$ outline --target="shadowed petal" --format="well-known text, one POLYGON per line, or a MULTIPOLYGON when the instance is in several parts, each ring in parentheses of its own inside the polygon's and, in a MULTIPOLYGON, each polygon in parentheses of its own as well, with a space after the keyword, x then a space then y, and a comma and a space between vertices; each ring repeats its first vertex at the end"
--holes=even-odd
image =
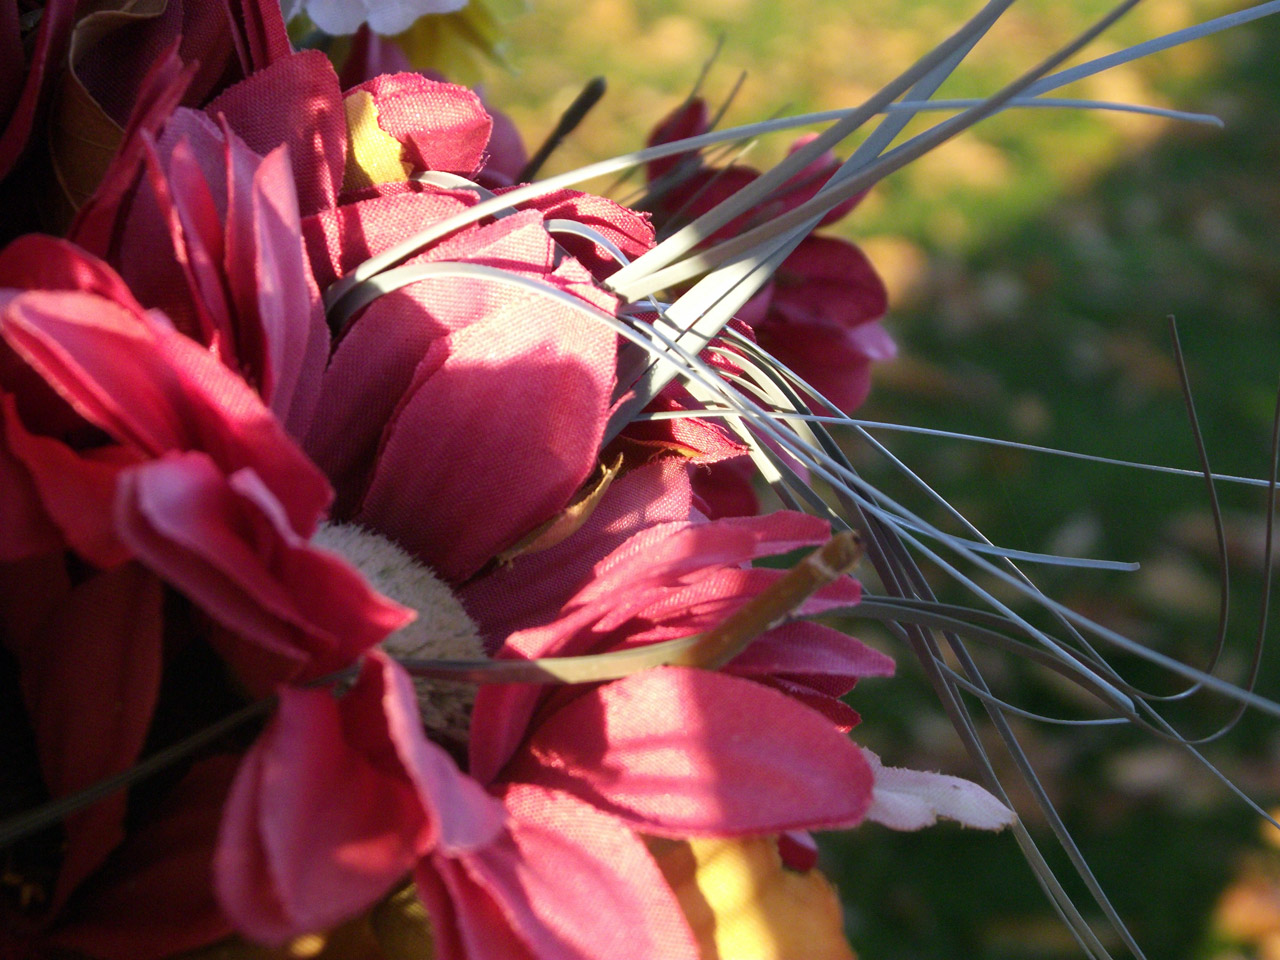
MULTIPOLYGON (((503 309, 432 344, 400 409, 387 427, 374 475, 357 518, 375 527, 452 581, 464 580, 502 549, 562 509, 595 467, 613 383, 615 336, 605 328, 547 300, 513 294, 503 309)), ((458 283, 455 296, 466 296, 472 284, 458 283)))
POLYGON ((328 59, 320 51, 305 51, 278 60, 223 92, 207 106, 206 113, 216 120, 220 114, 253 151, 264 156, 283 143, 288 143, 300 210, 305 215, 334 205, 342 183, 346 159, 346 123, 336 74, 328 59))
POLYGON ((211 884, 211 861, 223 806, 239 757, 220 755, 197 762, 164 801, 155 816, 134 833, 102 870, 91 878, 71 902, 56 930, 50 932, 51 945, 107 960, 158 960, 214 942, 231 933, 231 925, 216 903, 211 884), (140 905, 146 905, 147 922, 138 923, 140 905))
POLYGON ((122 537, 145 562, 242 638, 238 647, 222 651, 236 664, 241 680, 262 695, 296 671, 265 670, 253 651, 269 651, 312 678, 340 668, 413 617, 410 611, 378 595, 345 560, 298 537, 285 522, 281 507, 256 477, 247 470, 225 478, 205 454, 168 455, 122 475, 116 513, 122 537))
MULTIPOLYGON (((23 690, 34 730, 45 783, 53 798, 72 793, 133 765, 142 749, 158 693, 161 663, 161 583, 137 564, 128 564, 80 583, 56 607, 40 632, 40 643, 23 646, 20 655, 23 690)), ((125 795, 117 792, 66 819, 67 845, 54 899, 60 901, 94 870, 124 837, 125 795)))

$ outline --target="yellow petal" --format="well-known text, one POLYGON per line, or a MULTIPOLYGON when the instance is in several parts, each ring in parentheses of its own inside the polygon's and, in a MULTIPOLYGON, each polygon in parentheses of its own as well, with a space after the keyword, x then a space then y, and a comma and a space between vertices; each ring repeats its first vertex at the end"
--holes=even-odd
POLYGON ((783 866, 774 837, 760 837, 743 839, 649 840, 650 849, 680 902, 706 960, 853 960, 854 956, 843 934, 841 909, 835 889, 818 871, 796 872, 783 866))
POLYGON ((376 184, 406 181, 412 168, 401 159, 402 144, 382 129, 378 122, 378 111, 373 96, 366 91, 356 91, 343 98, 348 132, 348 149, 343 186, 344 191, 362 189, 376 184))

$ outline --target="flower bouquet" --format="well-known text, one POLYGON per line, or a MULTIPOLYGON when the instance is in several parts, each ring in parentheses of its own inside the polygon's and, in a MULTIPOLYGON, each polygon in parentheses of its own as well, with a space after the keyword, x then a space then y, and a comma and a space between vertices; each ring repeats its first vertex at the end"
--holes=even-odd
MULTIPOLYGON (((238 1, 39 5, 0 0, 0 669, 4 685, 0 956, 7 958, 323 957, 452 958, 849 958, 836 893, 818 870, 811 832, 876 824, 913 831, 945 818, 985 830, 1013 827, 1047 893, 1090 956, 1106 952, 1031 842, 988 763, 986 783, 885 765, 847 735, 861 718, 844 699, 860 678, 892 675, 891 658, 815 617, 843 610, 887 623, 921 660, 970 747, 984 756, 957 692, 986 693, 962 640, 994 642, 1060 671, 1118 716, 1158 726, 1123 680, 973 583, 984 610, 937 603, 911 552, 967 583, 962 561, 1038 598, 1085 651, 1084 632, 1136 646, 1045 598, 1011 564, 1037 558, 939 529, 863 481, 825 425, 852 426, 874 362, 892 358, 884 283, 856 245, 812 230, 847 215, 879 179, 987 116, 1034 100, 1109 59, 1054 73, 1133 2, 1003 90, 894 147, 894 141, 1010 2, 993 2, 884 90, 853 109, 725 129, 698 95, 654 123, 645 150, 544 179, 509 120, 447 74, 451 66, 494 50, 497 4, 238 1), (768 172, 722 162, 708 147, 823 121, 768 172), (575 189, 585 179, 642 169, 646 187, 631 205, 575 189), (885 117, 844 162, 831 148, 884 113, 885 117), (883 592, 865 596, 855 572, 875 577, 883 592)), ((1274 2, 1114 56, 1132 57, 1273 11, 1274 2)), ((1171 663, 1184 676, 1260 701, 1202 672, 1171 663)), ((564 127, 600 92, 590 84, 564 127)))

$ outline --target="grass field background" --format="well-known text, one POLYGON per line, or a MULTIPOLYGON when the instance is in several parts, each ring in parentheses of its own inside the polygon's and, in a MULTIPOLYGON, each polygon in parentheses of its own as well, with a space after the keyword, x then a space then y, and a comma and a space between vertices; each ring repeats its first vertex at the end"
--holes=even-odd
MULTIPOLYGON (((1000 116, 880 185, 838 231, 862 244, 889 282, 893 304, 888 322, 903 356, 879 369, 865 416, 1183 467, 1198 466, 1166 331, 1165 316, 1177 316, 1212 464, 1220 472, 1264 476, 1280 352, 1280 22, 1265 22, 1137 63, 1070 89, 1074 95, 1216 112, 1228 123, 1225 131, 1130 116, 1042 110, 1000 116)), ((493 72, 486 93, 536 144, 590 76, 606 76, 609 94, 548 165, 551 172, 642 146, 651 125, 683 98, 721 37, 723 46, 704 88, 714 102, 746 75, 726 122, 745 123, 780 113, 855 105, 941 39, 978 5, 951 0, 850 4, 823 0, 533 0, 531 12, 512 24, 509 73, 493 72)), ((1254 817, 1175 749, 1133 732, 1024 725, 1018 730, 1091 861, 1152 959, 1280 957, 1279 869, 1254 817)), ((1203 661, 1218 618, 1214 538, 1203 484, 966 443, 885 436, 885 440, 995 541, 1016 548, 1142 561, 1141 573, 1111 576, 1050 571, 1040 580, 1052 595, 1144 642, 1194 663, 1203 661)), ((852 941, 868 960, 1028 960, 1079 956, 1052 916, 1011 840, 946 828, 906 837, 868 826, 825 847, 826 869, 841 882, 852 941)), ((969 773, 967 761, 908 653, 861 623, 854 627, 899 658, 899 678, 865 683, 850 699, 866 718, 858 736, 895 764, 969 773)), ((973 97, 993 90, 1079 31, 1108 6, 1092 0, 1022 0, 940 94, 973 97)), ((1257 492, 1223 487, 1222 495, 1234 575, 1228 677, 1242 669, 1259 611, 1264 498, 1257 492)), ((1280 797, 1280 724, 1251 716, 1208 754, 1264 805, 1280 797)), ((1240 6, 1224 3, 1148 0, 1090 51, 1096 55, 1240 6)), ((984 660, 1001 695, 1034 709, 1086 717, 1081 699, 1012 662, 984 660)), ((1206 733, 1228 713, 1220 702, 1200 699, 1170 715, 1206 733)), ((855 448, 860 467, 889 490, 902 490, 883 465, 855 448)), ((746 162, 764 166, 786 150, 787 138, 759 144, 746 162)), ((1269 654, 1260 690, 1280 698, 1280 662, 1269 654)), ((1119 659, 1157 691, 1174 689, 1166 678, 1119 659)))

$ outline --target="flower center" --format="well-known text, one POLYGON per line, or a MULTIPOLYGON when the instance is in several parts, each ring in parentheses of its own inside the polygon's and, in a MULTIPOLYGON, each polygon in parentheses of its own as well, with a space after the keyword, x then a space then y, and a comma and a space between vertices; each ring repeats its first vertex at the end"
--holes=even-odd
MULTIPOLYGON (((339 553, 363 574, 372 586, 386 596, 418 612, 417 619, 383 641, 381 645, 394 658, 475 659, 486 656, 476 627, 447 585, 427 567, 387 538, 359 525, 322 523, 311 540, 317 545, 339 553)), ((414 678, 422 722, 429 734, 449 745, 466 745, 475 687, 467 683, 414 678)))

